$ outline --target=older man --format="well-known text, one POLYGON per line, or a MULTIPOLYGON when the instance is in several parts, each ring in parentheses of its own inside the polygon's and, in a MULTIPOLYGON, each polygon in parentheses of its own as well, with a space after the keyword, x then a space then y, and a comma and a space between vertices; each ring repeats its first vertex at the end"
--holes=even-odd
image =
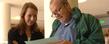
POLYGON ((53 28, 52 26, 53 31, 52 32, 51 37, 55 37, 59 39, 65 41, 62 43, 64 44, 64 42, 68 42, 69 43, 70 42, 72 44, 104 44, 104 39, 101 26, 98 21, 95 17, 88 14, 81 13, 79 9, 77 7, 71 8, 67 0, 51 0, 50 5, 50 9, 52 12, 52 16, 56 17, 56 19, 53 23, 53 28))

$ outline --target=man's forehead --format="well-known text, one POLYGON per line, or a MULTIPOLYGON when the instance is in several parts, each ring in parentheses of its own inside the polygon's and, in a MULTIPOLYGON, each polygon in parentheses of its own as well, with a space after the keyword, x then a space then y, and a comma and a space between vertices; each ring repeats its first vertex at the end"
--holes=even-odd
POLYGON ((59 5, 63 4, 67 2, 67 0, 51 0, 50 4, 55 3, 58 5, 59 3, 59 5))
POLYGON ((51 0, 53 1, 49 4, 57 6, 64 5, 62 4, 66 1, 62 0, 51 0))
POLYGON ((50 9, 55 10, 56 9, 58 9, 62 6, 57 3, 53 3, 50 5, 50 9))

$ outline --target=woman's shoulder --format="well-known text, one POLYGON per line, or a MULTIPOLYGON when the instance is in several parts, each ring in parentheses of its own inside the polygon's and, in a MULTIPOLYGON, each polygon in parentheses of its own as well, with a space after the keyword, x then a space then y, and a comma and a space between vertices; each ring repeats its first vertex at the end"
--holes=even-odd
POLYGON ((43 34, 40 32, 36 31, 32 31, 32 38, 30 39, 34 40, 43 39, 44 38, 44 34, 43 34))
POLYGON ((9 33, 16 33, 18 30, 18 28, 16 27, 12 27, 9 29, 9 33))

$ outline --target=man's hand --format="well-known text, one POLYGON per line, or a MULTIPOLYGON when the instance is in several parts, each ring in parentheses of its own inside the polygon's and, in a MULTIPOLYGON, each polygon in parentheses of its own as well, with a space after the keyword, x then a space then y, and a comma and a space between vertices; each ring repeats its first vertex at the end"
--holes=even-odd
POLYGON ((60 41, 48 43, 49 44, 72 44, 70 41, 66 40, 60 40, 60 41))
POLYGON ((67 40, 60 40, 62 41, 58 41, 57 44, 71 44, 71 42, 67 40))

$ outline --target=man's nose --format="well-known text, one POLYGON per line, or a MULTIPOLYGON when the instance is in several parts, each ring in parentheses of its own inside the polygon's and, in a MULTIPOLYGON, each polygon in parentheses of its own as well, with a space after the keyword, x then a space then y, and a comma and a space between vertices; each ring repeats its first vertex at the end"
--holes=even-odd
POLYGON ((51 17, 59 17, 60 16, 60 12, 58 12, 56 13, 51 15, 51 17))
POLYGON ((54 16, 52 13, 51 17, 58 17, 60 15, 55 14, 54 16))

